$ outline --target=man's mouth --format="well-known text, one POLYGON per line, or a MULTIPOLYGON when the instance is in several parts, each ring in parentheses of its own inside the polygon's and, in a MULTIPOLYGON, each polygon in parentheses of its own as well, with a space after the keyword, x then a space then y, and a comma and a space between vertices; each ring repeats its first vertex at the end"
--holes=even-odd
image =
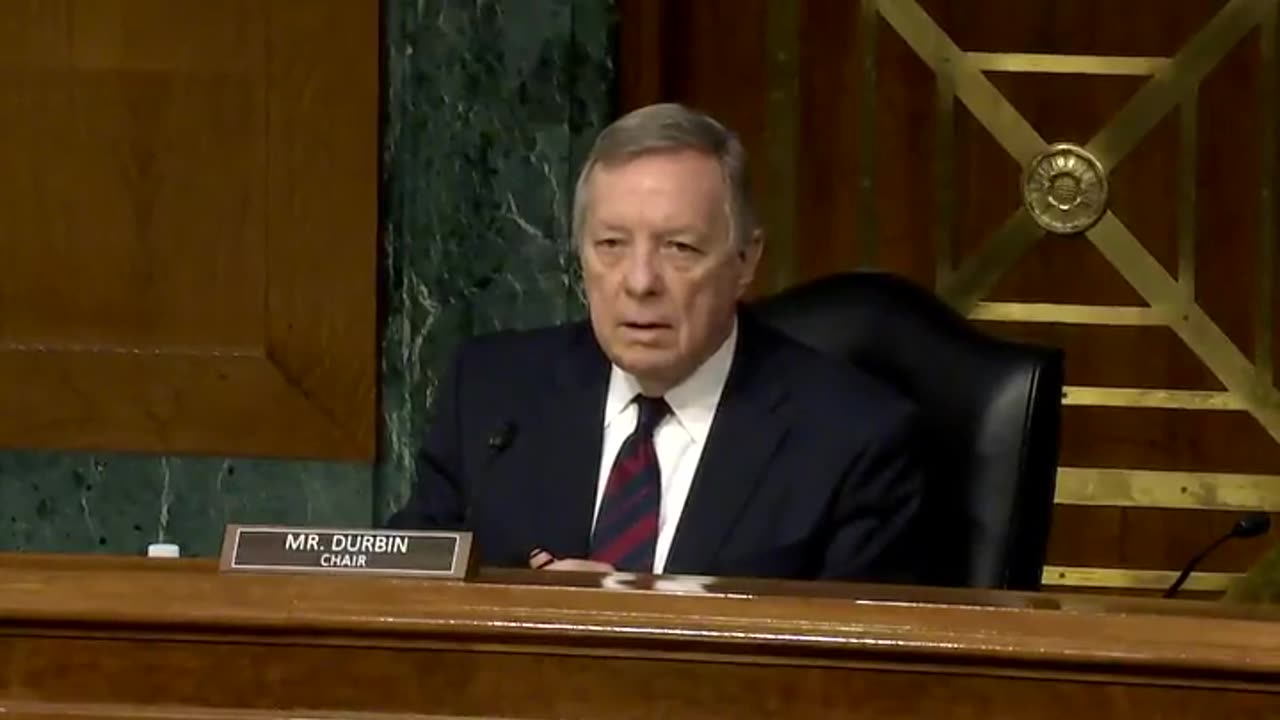
POLYGON ((647 322, 624 322, 623 327, 633 330, 658 330, 667 329, 671 326, 665 323, 647 322))

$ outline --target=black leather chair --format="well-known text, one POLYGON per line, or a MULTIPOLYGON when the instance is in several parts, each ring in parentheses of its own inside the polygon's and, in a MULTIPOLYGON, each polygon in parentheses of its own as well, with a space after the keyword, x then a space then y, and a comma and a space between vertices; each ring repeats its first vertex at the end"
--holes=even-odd
POLYGON ((751 307, 762 320, 805 344, 847 359, 891 383, 921 407, 927 450, 927 489, 922 521, 926 546, 923 582, 934 585, 1035 590, 1040 586, 1053 506, 1059 447, 1063 362, 1062 351, 1001 340, 983 333, 930 292, 898 276, 880 272, 855 272, 824 277, 757 301, 751 307))

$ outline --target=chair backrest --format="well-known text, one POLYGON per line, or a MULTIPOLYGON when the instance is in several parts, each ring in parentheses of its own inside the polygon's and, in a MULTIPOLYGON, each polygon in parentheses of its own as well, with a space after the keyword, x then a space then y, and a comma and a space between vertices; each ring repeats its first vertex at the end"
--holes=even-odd
POLYGON ((806 345, 846 359, 889 382, 918 405, 923 416, 927 445, 927 485, 923 522, 926 564, 924 582, 939 585, 1033 590, 1040 586, 1053 506, 1058 459, 1064 358, 1061 350, 1006 341, 985 334, 932 293, 903 278, 883 272, 852 272, 825 277, 759 300, 749 308, 765 322, 806 345))

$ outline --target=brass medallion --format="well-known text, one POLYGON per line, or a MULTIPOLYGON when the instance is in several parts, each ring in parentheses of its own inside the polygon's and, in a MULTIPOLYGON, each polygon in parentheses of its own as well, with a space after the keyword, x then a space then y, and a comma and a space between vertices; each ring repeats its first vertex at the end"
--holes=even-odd
POLYGON ((1082 147, 1071 143, 1055 143, 1033 159, 1024 172, 1022 186, 1024 204, 1035 221, 1048 231, 1059 234, 1080 233, 1092 227, 1104 214, 1108 197, 1108 186, 1106 174, 1100 162, 1082 147))

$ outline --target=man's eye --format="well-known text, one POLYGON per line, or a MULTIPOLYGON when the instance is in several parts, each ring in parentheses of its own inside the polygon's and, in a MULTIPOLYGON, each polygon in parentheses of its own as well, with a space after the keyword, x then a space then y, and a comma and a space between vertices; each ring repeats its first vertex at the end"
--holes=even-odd
POLYGON ((697 254, 701 252, 700 249, 693 245, 686 242, 673 241, 668 243, 668 247, 673 249, 680 254, 697 254))
POLYGON ((621 240, 617 238, 603 238, 596 241, 596 245, 604 249, 611 249, 619 247, 621 244, 621 240))

